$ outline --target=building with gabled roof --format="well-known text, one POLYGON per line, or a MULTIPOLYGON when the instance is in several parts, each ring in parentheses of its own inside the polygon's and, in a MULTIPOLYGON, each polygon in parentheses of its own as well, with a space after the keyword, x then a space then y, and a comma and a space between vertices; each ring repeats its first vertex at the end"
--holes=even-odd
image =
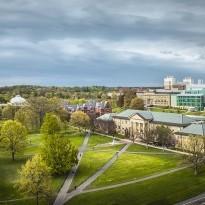
MULTIPOLYGON (((205 121, 200 121, 204 118, 198 117, 194 117, 181 114, 174 113, 158 112, 154 112, 142 110, 136 110, 128 109, 116 114, 107 114, 100 116, 102 117, 97 118, 97 122, 105 123, 107 128, 109 124, 113 123, 112 125, 116 130, 117 133, 128 137, 140 140, 143 139, 144 134, 146 129, 154 129, 158 126, 162 125, 170 128, 175 135, 175 140, 176 144, 182 144, 182 137, 183 141, 187 141, 190 135, 204 136, 205 130, 205 121)), ((105 129, 106 131, 109 129, 105 129)))

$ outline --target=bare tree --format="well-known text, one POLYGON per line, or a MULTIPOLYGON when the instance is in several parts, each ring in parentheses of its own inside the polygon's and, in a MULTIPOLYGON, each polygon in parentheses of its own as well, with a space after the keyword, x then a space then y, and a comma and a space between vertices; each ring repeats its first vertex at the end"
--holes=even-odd
POLYGON ((185 145, 185 149, 190 152, 190 155, 186 157, 187 160, 193 164, 194 172, 195 176, 196 174, 197 176, 200 165, 204 160, 204 145, 203 141, 200 136, 190 136, 189 140, 185 145))
POLYGON ((152 142, 153 142, 154 138, 154 130, 149 128, 148 126, 145 126, 144 135, 142 137, 143 142, 145 142, 147 146, 147 150, 149 148, 148 145, 149 144, 152 142))

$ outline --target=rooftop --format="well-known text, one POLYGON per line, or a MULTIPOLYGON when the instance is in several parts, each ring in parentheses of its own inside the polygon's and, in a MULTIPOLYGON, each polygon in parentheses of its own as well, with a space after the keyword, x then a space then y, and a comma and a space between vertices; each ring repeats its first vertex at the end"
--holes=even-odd
POLYGON ((155 122, 171 124, 176 124, 187 125, 195 121, 196 120, 192 118, 182 114, 171 113, 159 112, 152 112, 150 111, 136 110, 129 109, 115 115, 114 118, 120 118, 129 119, 133 116, 137 114, 143 118, 147 120, 149 120, 155 122))

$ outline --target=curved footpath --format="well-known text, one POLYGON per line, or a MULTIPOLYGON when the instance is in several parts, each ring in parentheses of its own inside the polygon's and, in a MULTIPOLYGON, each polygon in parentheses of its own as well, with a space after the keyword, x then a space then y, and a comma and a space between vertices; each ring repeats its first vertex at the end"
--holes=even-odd
POLYGON ((88 132, 87 135, 86 135, 83 143, 79 150, 78 154, 77 158, 78 156, 78 164, 72 167, 72 168, 69 174, 60 190, 58 194, 54 203, 54 205, 63 205, 66 197, 68 193, 67 193, 73 180, 77 170, 80 164, 80 162, 86 149, 90 135, 90 132, 88 132))
POLYGON ((179 203, 174 204, 176 205, 204 205, 205 203, 205 193, 201 194, 197 196, 181 202, 179 203))

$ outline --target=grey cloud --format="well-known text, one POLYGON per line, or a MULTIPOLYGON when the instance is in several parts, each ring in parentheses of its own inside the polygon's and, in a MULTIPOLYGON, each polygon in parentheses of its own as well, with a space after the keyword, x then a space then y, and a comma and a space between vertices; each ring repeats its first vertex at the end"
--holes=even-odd
POLYGON ((87 84, 113 84, 117 85, 123 83, 129 85, 140 84, 140 78, 145 84, 156 83, 162 76, 173 72, 179 75, 186 75, 191 74, 195 76, 200 76, 203 72, 205 48, 204 49, 205 36, 205 2, 202 0, 132 0, 107 0, 103 1, 93 0, 34 0, 0 0, 0 74, 2 82, 6 82, 6 78, 10 77, 14 83, 25 82, 33 75, 33 83, 68 84, 76 84, 80 83, 87 84), (192 55, 200 56, 193 63, 185 62, 192 55), (129 48, 130 42, 136 43, 135 50, 129 48), (144 43, 143 53, 139 51, 143 46, 138 47, 138 42, 144 43), (176 59, 170 60, 163 59, 164 56, 176 57, 176 59), (115 45, 120 45, 121 52, 115 49, 115 45), (156 51, 159 55, 151 55, 156 51), (128 46, 121 46, 127 43, 128 46), (183 58, 180 62, 178 58, 183 58))

